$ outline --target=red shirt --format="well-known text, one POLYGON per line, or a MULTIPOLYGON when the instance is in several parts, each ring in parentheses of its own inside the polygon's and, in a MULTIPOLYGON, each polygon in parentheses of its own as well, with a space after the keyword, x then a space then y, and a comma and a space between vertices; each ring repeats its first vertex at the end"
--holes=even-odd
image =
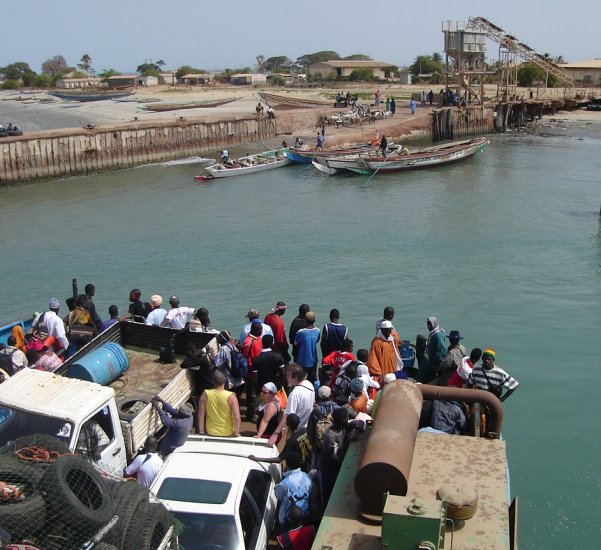
MULTIPOLYGON (((459 375, 457 371, 455 371, 449 380, 447 384, 448 387, 455 387, 462 388, 466 381, 466 380, 462 379, 460 375, 459 375)), ((467 358, 466 362, 473 370, 473 365, 471 361, 467 358)))
POLYGON ((311 550, 311 546, 315 538, 315 527, 311 525, 307 526, 303 526, 283 533, 277 536, 277 540, 281 548, 285 550, 311 550))
POLYGON ((284 322, 281 316, 272 312, 267 314, 264 320, 265 324, 269 325, 273 331, 274 341, 273 350, 281 353, 288 348, 288 342, 286 334, 284 322))
POLYGON ((343 351, 335 350, 329 354, 323 359, 322 364, 325 365, 333 365, 333 372, 332 376, 330 380, 330 388, 333 388, 335 380, 339 373, 340 369, 346 362, 351 361, 356 359, 353 353, 343 351))
POLYGON ((247 358, 249 366, 249 370, 252 370, 252 364, 254 359, 261 353, 262 347, 262 343, 260 338, 253 336, 249 334, 245 340, 243 346, 242 350, 242 354, 247 358))

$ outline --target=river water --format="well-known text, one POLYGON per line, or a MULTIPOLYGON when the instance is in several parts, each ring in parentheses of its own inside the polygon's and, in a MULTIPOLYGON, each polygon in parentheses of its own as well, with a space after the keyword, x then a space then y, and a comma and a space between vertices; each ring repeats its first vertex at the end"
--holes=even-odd
POLYGON ((366 176, 328 177, 300 165, 260 174, 200 184, 193 182, 199 163, 173 163, 0 190, 0 271, 3 293, 1 322, 44 309, 50 296, 68 297, 72 277, 97 285, 96 306, 102 317, 113 302, 126 312, 129 289, 139 286, 146 300, 152 294, 179 295, 184 305, 208 307, 214 327, 239 333, 247 310, 253 306, 265 314, 279 299, 288 303, 287 326, 300 302, 310 303, 320 326, 333 306, 339 308, 357 348, 369 346, 375 323, 387 304, 396 307, 395 325, 403 338, 414 339, 430 314, 438 317, 445 330, 460 329, 467 347, 495 347, 499 364, 520 381, 520 387, 505 405, 504 437, 507 442, 513 495, 520 496, 520 542, 522 548, 580 548, 597 545, 599 535, 600 443, 599 356, 594 346, 601 323, 600 293, 601 239, 599 220, 601 122, 553 127, 543 136, 506 135, 493 137, 487 151, 471 160, 454 166, 395 175, 378 175, 367 184, 366 176))

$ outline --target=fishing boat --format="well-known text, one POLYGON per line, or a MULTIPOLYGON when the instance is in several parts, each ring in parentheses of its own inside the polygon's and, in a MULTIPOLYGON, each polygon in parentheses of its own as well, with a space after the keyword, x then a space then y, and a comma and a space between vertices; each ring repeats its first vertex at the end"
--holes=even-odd
POLYGON ((206 181, 212 179, 237 176, 269 170, 276 169, 291 163, 291 161, 287 156, 287 149, 278 149, 253 155, 248 155, 235 159, 228 159, 226 156, 221 163, 217 163, 209 166, 204 169, 202 174, 194 177, 195 181, 206 181))
POLYGON ((89 91, 85 90, 77 92, 75 91, 64 92, 54 91, 49 94, 64 100, 86 102, 108 100, 130 96, 134 94, 135 92, 131 90, 100 90, 89 91))
POLYGON ((402 146, 395 146, 385 159, 380 151, 332 157, 317 156, 313 161, 313 165, 320 170, 331 175, 341 170, 346 170, 363 174, 390 173, 413 169, 433 167, 460 161, 467 159, 482 151, 490 143, 487 138, 482 137, 468 140, 457 141, 418 150, 411 152, 402 146))
MULTIPOLYGON (((320 157, 328 157, 339 156, 363 152, 367 152, 370 148, 374 149, 374 145, 368 143, 339 148, 329 149, 318 152, 320 157)), ((304 148, 290 147, 288 150, 288 158, 293 162, 301 164, 311 164, 317 154, 314 148, 304 148)))
POLYGON ((154 112, 160 112, 185 109, 208 108, 217 107, 239 100, 238 96, 233 98, 214 100, 209 100, 192 102, 182 103, 160 103, 145 105, 145 109, 154 112))
POLYGON ((285 96, 263 92, 259 92, 260 98, 268 105, 270 105, 274 108, 285 109, 331 107, 332 105, 330 102, 321 100, 306 98, 302 98, 285 96))

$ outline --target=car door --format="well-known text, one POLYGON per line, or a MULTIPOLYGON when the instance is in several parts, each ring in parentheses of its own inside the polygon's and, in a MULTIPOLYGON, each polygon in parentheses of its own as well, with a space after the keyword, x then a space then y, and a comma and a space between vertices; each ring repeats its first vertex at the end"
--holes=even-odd
POLYGON ((265 549, 275 520, 274 487, 271 476, 264 471, 251 469, 246 480, 241 501, 240 518, 244 535, 245 546, 246 550, 265 549))

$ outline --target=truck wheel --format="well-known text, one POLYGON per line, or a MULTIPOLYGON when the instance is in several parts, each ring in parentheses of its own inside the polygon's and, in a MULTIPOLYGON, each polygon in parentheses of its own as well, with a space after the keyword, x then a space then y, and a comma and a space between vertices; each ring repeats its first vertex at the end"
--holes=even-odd
POLYGON ((0 464, 0 480, 19 489, 22 499, 16 501, 0 500, 0 524, 11 536, 12 542, 34 537, 44 524, 46 513, 46 506, 43 498, 38 489, 38 483, 41 478, 42 470, 13 459, 1 459, 0 464))
POLYGON ((162 504, 146 502, 139 505, 136 511, 136 521, 126 535, 126 540, 125 548, 131 548, 136 547, 142 550, 156 550, 167 533, 172 523, 169 513, 162 504))
POLYGON ((125 544, 125 538, 126 534, 140 518, 137 515, 138 506, 143 503, 147 503, 149 499, 149 491, 145 487, 141 486, 135 481, 126 481, 122 482, 112 482, 109 486, 109 490, 112 496, 114 504, 114 514, 119 516, 118 522, 109 532, 105 538, 106 542, 114 545, 119 548, 128 548, 125 544))
POLYGON ((79 457, 67 455, 59 458, 46 469, 41 484, 45 491, 45 498, 49 509, 53 511, 66 526, 76 528, 80 531, 88 530, 92 532, 107 523, 113 515, 113 501, 106 488, 104 480, 91 464, 79 457))
POLYGON ((127 422, 132 421, 135 417, 144 407, 150 403, 150 399, 145 396, 131 396, 129 397, 121 398, 116 401, 116 404, 120 420, 127 421, 127 422))

